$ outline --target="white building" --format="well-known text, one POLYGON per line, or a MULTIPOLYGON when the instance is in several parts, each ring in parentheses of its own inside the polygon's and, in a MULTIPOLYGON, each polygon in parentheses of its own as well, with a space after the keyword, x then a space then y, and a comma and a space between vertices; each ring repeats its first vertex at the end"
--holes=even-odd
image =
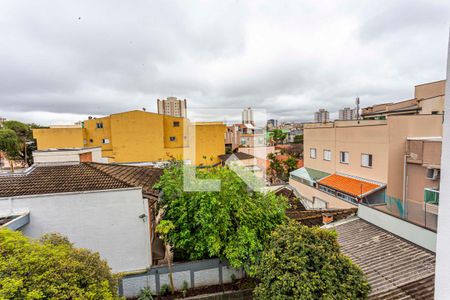
POLYGON ((320 123, 324 123, 329 121, 329 112, 324 109, 319 109, 319 111, 315 112, 314 118, 315 122, 320 123))
POLYGON ((186 112, 187 108, 187 104, 186 99, 182 100, 175 97, 169 97, 166 99, 162 99, 164 100, 157 99, 158 113, 158 114, 162 114, 177 117, 181 117, 186 118, 187 114, 186 112))
POLYGON ((158 197, 158 192, 151 189, 162 173, 162 169, 91 163, 77 163, 69 165, 35 166, 22 175, 0 175, 0 219, 9 220, 15 216, 22 216, 16 219, 22 223, 15 225, 13 221, 4 225, 13 229, 19 229, 27 236, 38 238, 46 233, 59 233, 66 236, 76 246, 99 252, 100 256, 107 261, 113 272, 132 272, 149 268, 153 261, 151 242, 154 236, 153 230, 154 226, 152 208, 158 197))
POLYGON ((242 111, 242 124, 250 124, 254 125, 253 110, 249 107, 242 111))
POLYGON ((346 108, 339 110, 339 120, 356 120, 357 118, 357 109, 353 109, 346 107, 346 108))
POLYGON ((101 147, 89 147, 87 148, 71 148, 57 149, 39 150, 33 151, 33 155, 34 163, 38 165, 57 163, 72 163, 87 162, 108 163, 108 158, 102 157, 102 151, 101 147))

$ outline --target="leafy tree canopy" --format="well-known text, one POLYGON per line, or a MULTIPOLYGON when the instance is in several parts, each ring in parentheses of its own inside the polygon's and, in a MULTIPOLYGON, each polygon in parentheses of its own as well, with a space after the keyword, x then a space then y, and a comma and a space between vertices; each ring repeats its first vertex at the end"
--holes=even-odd
POLYGON ((243 266, 249 271, 249 265, 254 262, 263 249, 265 242, 274 228, 285 220, 285 212, 286 203, 285 199, 272 193, 264 193, 249 190, 243 180, 227 167, 212 168, 197 170, 197 179, 221 179, 221 191, 213 192, 187 192, 183 190, 183 167, 179 164, 175 164, 165 171, 156 187, 163 191, 163 199, 160 204, 165 208, 164 221, 170 221, 173 225, 166 238, 174 250, 175 257, 179 259, 194 260, 215 257, 226 258, 233 267, 239 267, 243 266))
POLYGON ((24 123, 17 121, 12 120, 8 120, 3 123, 4 128, 13 130, 22 141, 31 140, 32 138, 32 131, 30 126, 24 123))
POLYGON ((272 131, 271 134, 272 139, 277 143, 281 143, 286 139, 287 135, 288 134, 279 129, 276 129, 272 131))
POLYGON ((19 139, 17 135, 13 130, 9 129, 0 129, 0 151, 3 151, 9 159, 13 160, 19 158, 20 156, 20 143, 19 139))
POLYGON ((0 229, 0 299, 118 299, 117 292, 117 279, 112 274, 106 262, 100 259, 98 253, 93 253, 85 249, 77 249, 64 237, 54 234, 46 235, 39 241, 30 239, 24 236, 20 232, 7 229, 0 229))
POLYGON ((298 225, 294 220, 286 224, 280 226, 272 233, 272 237, 268 243, 257 267, 255 276, 261 280, 255 289, 254 294, 256 299, 366 299, 370 290, 370 287, 359 267, 354 264, 351 260, 340 252, 336 232, 318 228, 309 228, 305 226, 298 225))
POLYGON ((295 135, 294 138, 294 143, 303 143, 303 135, 295 135))

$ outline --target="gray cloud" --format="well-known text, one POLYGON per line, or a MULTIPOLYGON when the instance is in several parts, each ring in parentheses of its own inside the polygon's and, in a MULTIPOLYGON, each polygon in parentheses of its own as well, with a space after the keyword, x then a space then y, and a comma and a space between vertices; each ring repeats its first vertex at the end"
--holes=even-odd
MULTIPOLYGON (((213 1, 32 1, 5 0, 0 3, 0 35, 2 42, 0 49, 0 116, 45 124, 77 121, 89 115, 101 115, 145 107, 150 111, 156 111, 156 99, 173 95, 188 99, 189 108, 240 108, 250 106, 265 109, 271 117, 287 120, 311 120, 313 111, 323 107, 333 112, 345 106, 352 106, 356 96, 360 96, 364 105, 411 98, 414 84, 444 79, 450 15, 450 4, 446 2, 404 1, 379 1, 370 3, 357 1, 330 1, 325 4, 312 1, 261 2, 213 1)), ((217 115, 219 120, 231 117, 217 115)), ((205 118, 215 117, 204 113, 205 118)))

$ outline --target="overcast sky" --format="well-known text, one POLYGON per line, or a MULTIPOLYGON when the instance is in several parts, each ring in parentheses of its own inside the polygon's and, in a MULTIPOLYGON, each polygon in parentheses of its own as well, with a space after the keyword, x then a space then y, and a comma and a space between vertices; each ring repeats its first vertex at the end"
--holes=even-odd
POLYGON ((62 124, 84 119, 89 115, 97 116, 145 107, 149 111, 156 111, 156 99, 171 96, 187 99, 189 110, 209 108, 215 109, 253 107, 266 110, 270 116, 282 120, 312 121, 314 111, 324 107, 332 113, 345 106, 352 106, 357 95, 363 106, 412 98, 414 85, 444 79, 450 20, 450 1, 224 1, 40 1, 0 0, 0 116, 39 124, 62 124))

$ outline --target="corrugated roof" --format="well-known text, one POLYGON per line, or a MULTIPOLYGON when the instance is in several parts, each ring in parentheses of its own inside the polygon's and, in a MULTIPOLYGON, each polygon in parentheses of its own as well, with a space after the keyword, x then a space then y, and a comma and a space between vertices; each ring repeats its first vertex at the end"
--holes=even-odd
POLYGON ((142 187, 144 193, 157 197, 158 193, 152 188, 162 174, 162 170, 158 168, 126 166, 110 164, 88 163, 82 163, 74 165, 42 166, 37 166, 28 173, 23 175, 4 175, 0 176, 0 197, 9 197, 29 195, 47 194, 115 189, 134 187, 142 187))
POLYGON ((361 219, 356 220, 337 225, 333 228, 338 232, 338 239, 342 252, 351 258, 363 271, 366 275, 372 289, 369 299, 433 299, 434 291, 435 254, 361 219))
POLYGON ((329 187, 333 189, 338 190, 350 195, 359 197, 360 196, 365 195, 382 187, 381 185, 365 181, 350 177, 344 176, 337 174, 333 174, 318 181, 319 184, 329 187))

